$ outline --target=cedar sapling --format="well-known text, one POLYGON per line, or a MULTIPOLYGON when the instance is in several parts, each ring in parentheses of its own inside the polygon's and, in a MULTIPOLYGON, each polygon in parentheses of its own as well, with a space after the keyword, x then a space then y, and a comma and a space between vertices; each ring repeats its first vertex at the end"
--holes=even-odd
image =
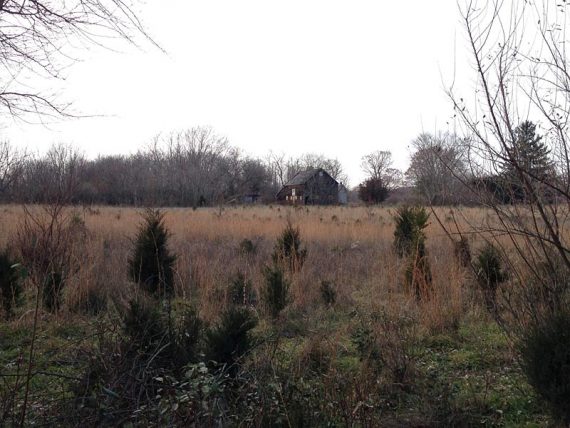
POLYGON ((273 251, 272 258, 274 264, 282 266, 292 272, 298 272, 302 267, 307 256, 307 249, 302 247, 299 227, 294 227, 290 221, 288 221, 286 227, 278 238, 273 251))
POLYGON ((13 316, 13 309, 20 301, 22 290, 20 282, 20 277, 16 261, 12 259, 7 249, 0 253, 0 283, 1 303, 7 320, 13 316))
POLYGON ((159 298, 172 296, 174 289, 174 280, 173 267, 177 257, 169 251, 167 244, 169 234, 164 223, 164 213, 159 210, 148 209, 143 215, 143 222, 140 226, 138 233, 135 239, 133 253, 128 262, 129 266, 129 277, 145 291, 155 297, 159 298))

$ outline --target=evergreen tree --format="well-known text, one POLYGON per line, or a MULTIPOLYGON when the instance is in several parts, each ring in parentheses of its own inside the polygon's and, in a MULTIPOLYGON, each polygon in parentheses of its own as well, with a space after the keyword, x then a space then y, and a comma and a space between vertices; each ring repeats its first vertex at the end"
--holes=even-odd
POLYGON ((286 226, 277 240, 272 255, 273 264, 287 269, 291 272, 296 272, 301 269, 307 256, 307 249, 302 247, 299 227, 294 227, 292 223, 288 221, 286 226))
POLYGON ((536 187, 551 177, 553 168, 550 158, 550 151, 546 144, 542 141, 543 136, 536 134, 536 125, 530 121, 524 121, 514 130, 514 140, 512 145, 509 149, 510 153, 505 153, 506 160, 503 165, 503 174, 507 193, 511 202, 524 200, 527 190, 521 178, 521 172, 536 187))
POLYGON ((20 277, 16 267, 17 265, 16 261, 12 259, 7 249, 0 252, 0 301, 4 310, 6 319, 9 319, 13 314, 13 309, 19 302, 21 296, 22 290, 20 282, 20 277))
POLYGON ((378 204, 384 201, 388 197, 389 193, 389 189, 388 187, 381 178, 370 178, 359 185, 358 192, 359 198, 363 201, 368 204, 378 204))
POLYGON ((167 247, 167 242, 169 234, 164 224, 164 214, 159 210, 148 209, 143 216, 143 223, 140 227, 135 242, 135 246, 132 257, 129 260, 129 275, 132 280, 140 285, 142 289, 155 296, 159 297, 172 294, 174 287, 173 267, 176 257, 170 253, 167 247))

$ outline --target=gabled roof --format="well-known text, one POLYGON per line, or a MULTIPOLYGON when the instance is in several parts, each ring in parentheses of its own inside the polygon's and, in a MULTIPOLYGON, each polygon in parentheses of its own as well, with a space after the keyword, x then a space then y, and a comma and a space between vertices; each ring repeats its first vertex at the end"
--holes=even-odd
POLYGON ((294 177, 284 184, 284 186, 289 186, 300 185, 305 183, 313 177, 320 171, 326 172, 325 171, 319 168, 313 168, 315 169, 310 169, 303 171, 297 173, 294 177))

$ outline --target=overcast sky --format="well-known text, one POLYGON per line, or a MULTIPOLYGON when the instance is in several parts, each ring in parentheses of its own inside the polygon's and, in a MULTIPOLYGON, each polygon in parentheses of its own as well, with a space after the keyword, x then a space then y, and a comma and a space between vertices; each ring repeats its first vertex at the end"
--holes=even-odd
POLYGON ((68 70, 61 97, 74 102, 75 111, 102 117, 66 121, 48 126, 8 123, 2 131, 13 143, 42 151, 55 142, 73 143, 91 157, 101 154, 132 153, 147 143, 158 133, 208 125, 248 154, 263 155, 271 150, 296 155, 306 152, 317 152, 342 160, 354 186, 362 177, 359 165, 361 156, 374 150, 392 150, 398 168, 406 168, 409 142, 422 131, 446 130, 453 111, 443 89, 453 81, 454 72, 473 78, 473 73, 466 62, 466 44, 456 0, 389 2, 354 0, 295 0, 291 1, 249 0, 161 0, 139 6, 141 17, 146 27, 166 53, 143 43, 141 49, 122 45, 119 52, 94 48, 78 55, 83 59, 68 70))

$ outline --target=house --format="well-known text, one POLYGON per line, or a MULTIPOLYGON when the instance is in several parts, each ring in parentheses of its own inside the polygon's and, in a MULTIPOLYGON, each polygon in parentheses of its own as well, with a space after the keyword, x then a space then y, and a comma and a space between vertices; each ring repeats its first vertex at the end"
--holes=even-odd
POLYGON ((317 168, 299 172, 283 186, 276 196, 277 201, 285 204, 296 205, 333 205, 339 203, 339 190, 342 190, 342 186, 322 168, 317 168))

